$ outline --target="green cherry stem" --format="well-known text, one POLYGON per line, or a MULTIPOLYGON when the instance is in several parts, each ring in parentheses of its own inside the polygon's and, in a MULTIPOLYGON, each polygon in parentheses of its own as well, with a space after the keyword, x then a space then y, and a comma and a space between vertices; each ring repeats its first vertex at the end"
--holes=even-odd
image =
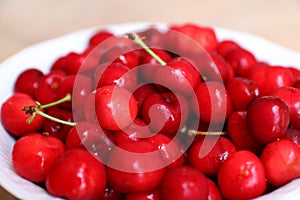
POLYGON ((73 122, 65 121, 54 117, 47 114, 43 112, 37 108, 35 109, 35 113, 44 117, 51 120, 62 124, 72 126, 74 126, 78 123, 73 122))
POLYGON ((41 104, 39 102, 35 102, 38 104, 40 110, 41 109, 45 109, 50 107, 55 106, 68 101, 71 101, 72 97, 71 99, 71 94, 68 93, 64 98, 63 96, 63 98, 51 103, 43 105, 39 105, 41 104))
POLYGON ((129 38, 129 39, 133 41, 137 44, 139 45, 148 53, 159 63, 164 66, 168 64, 164 61, 148 47, 139 36, 135 33, 129 33, 125 35, 129 38))
POLYGON ((209 132, 194 130, 188 130, 188 135, 196 135, 211 136, 220 136, 228 134, 225 132, 219 131, 221 132, 215 131, 209 132))

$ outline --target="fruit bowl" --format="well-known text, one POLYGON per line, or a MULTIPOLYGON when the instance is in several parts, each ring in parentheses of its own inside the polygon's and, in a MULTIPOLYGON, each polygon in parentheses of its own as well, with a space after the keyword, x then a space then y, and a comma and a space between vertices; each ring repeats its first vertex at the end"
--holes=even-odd
MULTIPOLYGON (((0 100, 1 105, 13 92, 14 83, 20 73, 26 69, 32 67, 37 68, 46 73, 57 58, 66 54, 71 51, 80 52, 85 48, 89 38, 96 31, 103 28, 117 34, 120 34, 142 30, 147 27, 154 25, 162 28, 166 28, 166 24, 152 23, 132 23, 128 24, 121 24, 104 27, 97 27, 72 33, 58 38, 47 41, 28 47, 4 61, 0 66, 0 72, 1 76, 0 83, 2 86, 0 100)), ((258 60, 268 62, 269 64, 280 65, 295 67, 300 69, 300 53, 288 49, 275 44, 259 37, 246 33, 235 31, 214 27, 218 40, 228 39, 236 41, 242 46, 254 53, 258 60)), ((1 143, 0 148, 0 184, 13 195, 21 199, 32 199, 33 195, 37 199, 61 199, 48 194, 43 188, 32 183, 22 178, 15 173, 12 167, 11 154, 12 148, 15 142, 14 138, 8 134, 1 123, 0 128, 0 139, 1 143)), ((269 194, 256 198, 261 200, 274 199, 296 199, 300 194, 299 183, 300 185, 300 179, 296 179, 269 194)))

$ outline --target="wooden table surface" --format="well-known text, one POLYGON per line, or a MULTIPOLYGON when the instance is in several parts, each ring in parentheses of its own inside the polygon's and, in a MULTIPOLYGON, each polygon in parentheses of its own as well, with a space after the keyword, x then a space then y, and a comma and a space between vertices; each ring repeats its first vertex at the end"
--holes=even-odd
MULTIPOLYGON (((300 52, 300 0, 266 0, 262 1, 244 0, 228 0, 224 1, 212 0, 187 0, 183 1, 159 0, 146 1, 136 0, 125 1, 113 0, 108 1, 100 0, 92 0, 88 1, 82 0, 72 1, 74 0, 52 1, 28 0, 24 1, 16 0, 0 0, 0 62, 29 45, 42 41, 53 38, 81 29, 97 26, 112 24, 132 22, 140 22, 145 21, 174 23, 181 22, 195 22, 209 26, 214 26, 248 32, 255 34, 282 45, 300 52)), ((0 200, 6 200, 15 199, 10 195, 0 188, 0 200)))

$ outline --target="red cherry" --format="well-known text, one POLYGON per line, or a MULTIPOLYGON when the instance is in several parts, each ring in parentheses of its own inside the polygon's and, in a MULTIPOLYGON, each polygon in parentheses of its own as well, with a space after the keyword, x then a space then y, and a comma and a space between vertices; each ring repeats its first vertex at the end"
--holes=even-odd
POLYGON ((52 71, 46 75, 44 77, 40 78, 38 86, 35 91, 34 95, 37 101, 41 103, 42 104, 46 104, 51 103, 57 100, 57 91, 59 86, 62 81, 66 76, 66 74, 62 71, 58 70, 54 70, 52 71))
POLYGON ((42 134, 38 133, 31 132, 31 133, 24 135, 21 139, 17 140, 13 147, 12 154, 12 162, 14 170, 21 176, 33 182, 40 183, 44 182, 46 179, 46 177, 51 169, 57 158, 59 156, 64 152, 64 145, 62 142, 55 138, 47 136, 43 136, 42 134))
MULTIPOLYGON (((95 95, 95 105, 93 110, 95 111, 99 124, 104 128, 110 130, 119 130, 124 128, 134 121, 137 115, 137 105, 136 101, 133 96, 130 92, 123 88, 117 87, 111 85, 109 86, 105 86, 97 89, 95 95)), ((90 108, 91 109, 94 107, 90 108)))
POLYGON ((196 68, 184 58, 182 57, 177 57, 167 62, 167 66, 161 67, 155 72, 154 81, 154 83, 156 83, 168 88, 174 92, 178 92, 186 96, 190 96, 194 91, 194 90, 200 82, 201 80, 200 75, 196 68))
POLYGON ((229 199, 251 199, 259 196, 263 194, 266 188, 266 177, 263 164, 257 156, 251 152, 246 150, 242 150, 237 152, 224 162, 219 171, 218 176, 218 184, 221 192, 224 198, 229 199))
POLYGON ((26 123, 26 120, 32 115, 28 114, 25 114, 27 113, 23 110, 25 106, 37 106, 36 102, 32 99, 32 97, 26 94, 20 93, 15 93, 7 99, 2 105, 1 110, 1 121, 3 126, 8 132, 14 136, 21 136, 29 132, 33 132, 41 130, 44 120, 44 118, 38 115, 35 118, 30 124, 26 123))
POLYGON ((221 200, 223 199, 219 190, 216 184, 211 179, 207 179, 209 188, 208 200, 221 200))
POLYGON ((66 55, 66 62, 64 68, 64 70, 67 74, 71 75, 72 74, 77 74, 78 70, 79 71, 85 60, 85 55, 78 53, 74 52, 70 52, 70 53, 66 55))
POLYGON ((286 131, 285 136, 285 138, 290 140, 297 144, 300 148, 300 130, 298 129, 294 129, 290 128, 286 131))
POLYGON ((145 84, 143 85, 142 85, 135 90, 133 94, 135 99, 136 99, 138 106, 139 110, 140 110, 144 100, 147 96, 153 93, 158 93, 158 92, 154 84, 145 84))
POLYGON ((52 169, 48 175, 46 181, 46 187, 49 193, 56 196, 65 198, 70 199, 78 200, 85 199, 99 199, 103 194, 106 187, 106 177, 105 168, 103 164, 98 160, 93 157, 88 151, 81 149, 73 149, 67 151, 60 156, 57 160, 52 169))
POLYGON ((96 46, 98 45, 107 39, 110 39, 108 38, 113 37, 113 34, 106 30, 101 30, 99 31, 98 31, 91 36, 89 40, 89 46, 96 46))
POLYGON ((278 187, 283 185, 287 183, 296 178, 300 177, 300 164, 299 166, 300 158, 300 150, 298 146, 293 142, 289 140, 283 139, 268 144, 264 149, 261 155, 261 159, 263 164, 265 168, 267 179, 270 184, 278 187))
POLYGON ((250 102, 254 101, 253 100, 259 96, 259 91, 258 87, 254 81, 252 80, 241 77, 235 77, 227 82, 226 87, 227 90, 234 106, 235 110, 242 110, 246 109, 250 102))
POLYGON ((136 71, 131 70, 126 66, 120 63, 110 63, 112 64, 106 63, 102 63, 96 68, 95 73, 95 79, 97 83, 97 88, 102 87, 108 85, 115 85, 119 87, 123 87, 128 90, 132 92, 135 88, 137 83, 137 75, 136 71))
POLYGON ((216 137, 202 137, 201 140, 197 140, 190 148, 188 155, 188 160, 190 165, 195 168, 200 170, 200 171, 206 175, 211 176, 216 176, 220 168, 224 161, 228 159, 232 154, 236 152, 235 146, 229 140, 224 137, 214 138, 216 137), (202 152, 206 152, 207 153, 202 153, 202 152), (204 150, 202 149, 205 148, 204 150))
POLYGON ((289 109, 290 122, 290 126, 294 128, 299 129, 300 127, 300 89, 292 87, 284 87, 277 89, 273 94, 273 95, 278 97, 283 101, 285 102, 289 109))
POLYGON ((250 132, 257 141, 263 144, 267 144, 268 143, 284 137, 284 133, 285 133, 288 127, 289 121, 289 113, 287 105, 283 101, 277 97, 271 96, 266 96, 255 99, 248 107, 247 112, 247 125, 250 131, 250 132))
POLYGON ((110 186, 117 191, 124 193, 131 193, 148 192, 153 190, 158 187, 164 174, 165 170, 163 167, 163 162, 158 154, 154 153, 155 149, 153 145, 148 142, 144 141, 140 141, 136 142, 132 142, 122 143, 121 148, 115 148, 112 152, 109 158, 107 171, 108 181, 110 186))
POLYGON ((254 55, 250 52, 244 49, 240 48, 237 48, 231 51, 226 54, 225 59, 231 64, 237 75, 243 76, 247 74, 253 64, 256 63, 256 59, 254 55))
POLYGON ((152 28, 148 28, 145 30, 141 31, 137 33, 142 39, 143 37, 143 42, 149 46, 149 47, 154 48, 162 48, 165 41, 165 33, 164 33, 160 31, 156 28, 154 28, 150 27, 152 28))
MULTIPOLYGON (((220 75, 222 79, 225 83, 226 82, 233 78, 234 74, 234 70, 232 66, 221 56, 215 53, 210 53, 209 55, 212 60, 212 62, 209 62, 209 65, 215 65, 217 70, 216 72, 214 67, 212 70, 204 71, 203 68, 201 68, 201 75, 203 72, 206 76, 208 80, 218 80, 218 79, 220 75), (215 71, 213 72, 217 74, 216 76, 218 77, 214 77, 214 74, 209 74, 210 71, 215 71)), ((211 68, 211 66, 208 66, 204 68, 204 69, 211 68)))
POLYGON ((14 85, 14 92, 17 93, 25 93, 31 96, 32 97, 34 97, 35 90, 39 87, 39 80, 44 76, 42 72, 40 70, 33 68, 23 71, 18 77, 14 85))
POLYGON ((161 197, 162 199, 167 200, 181 199, 182 200, 203 200, 207 199, 208 195, 209 186, 208 185, 207 178, 199 171, 191 167, 182 165, 168 169, 163 179, 160 187, 161 197))
POLYGON ((149 126, 154 133, 161 133, 170 136, 175 135, 179 131, 181 127, 187 119, 188 109, 188 105, 186 100, 182 96, 169 92, 164 93, 154 93, 149 95, 144 99, 143 104, 141 110, 141 117, 147 124, 150 123, 149 126))
POLYGON ((200 120, 206 123, 221 123, 228 118, 230 114, 233 110, 233 106, 230 98, 228 93, 225 88, 221 83, 213 81, 206 82, 200 83, 195 92, 196 98, 192 98, 192 107, 195 113, 200 116, 200 120))
POLYGON ((238 150, 249 150, 258 155, 261 151, 263 147, 263 145, 256 141, 250 132, 247 126, 247 121, 246 117, 247 115, 247 111, 243 110, 237 110, 231 114, 228 120, 228 126, 227 124, 228 133, 232 142, 238 150))
POLYGON ((153 191, 141 193, 132 193, 126 194, 125 200, 158 200, 162 199, 160 197, 160 192, 159 190, 155 190, 153 191))
POLYGON ((101 197, 97 200, 120 200, 124 199, 124 194, 118 192, 108 187, 105 190, 104 195, 103 193, 102 197, 101 197))
POLYGON ((231 51, 235 49, 240 48, 240 47, 235 41, 229 40, 224 40, 220 42, 217 48, 217 53, 222 56, 224 57, 231 51))

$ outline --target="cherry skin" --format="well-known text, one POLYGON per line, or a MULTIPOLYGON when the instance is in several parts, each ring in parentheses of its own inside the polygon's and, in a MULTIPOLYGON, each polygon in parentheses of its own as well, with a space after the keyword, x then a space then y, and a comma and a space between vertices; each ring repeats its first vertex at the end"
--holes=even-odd
POLYGON ((296 178, 300 177, 300 168, 299 164, 300 160, 300 148, 295 143, 291 141, 286 139, 282 139, 268 144, 264 149, 261 155, 261 159, 263 164, 265 168, 267 178, 270 184, 278 187, 283 185, 287 183, 296 178))
POLYGON ((120 200, 124 199, 124 194, 118 192, 114 190, 109 187, 108 186, 105 190, 104 195, 103 193, 102 197, 101 197, 97 200, 120 200))
POLYGON ((235 110, 242 110, 246 109, 250 102, 251 102, 256 98, 259 96, 259 91, 258 87, 254 81, 252 80, 241 77, 235 77, 226 83, 226 89, 228 92, 234 106, 235 110))
POLYGON ((109 185, 115 190, 122 193, 133 193, 148 192, 153 190, 158 187, 161 181, 165 171, 163 167, 163 162, 159 154, 145 154, 152 152, 156 150, 154 146, 148 142, 144 141, 139 141, 135 142, 127 142, 120 145, 121 149, 115 148, 112 152, 108 160, 107 174, 109 185), (134 156, 138 153, 141 156, 134 156))
POLYGON ((154 83, 156 83, 164 86, 168 88, 174 92, 175 93, 180 93, 184 95, 185 96, 190 96, 194 91, 194 90, 200 82, 201 80, 200 75, 196 68, 184 58, 182 57, 176 57, 168 62, 166 66, 160 67, 155 73, 154 79, 154 83))
POLYGON ((277 89, 273 94, 273 95, 278 97, 285 102, 289 109, 290 121, 290 126, 294 128, 299 129, 300 127, 300 89, 292 87, 284 87, 277 89))
POLYGON ((161 197, 162 199, 167 200, 181 199, 182 200, 206 200, 208 196, 209 187, 208 185, 207 178, 199 171, 191 167, 182 165, 168 169, 163 179, 160 187, 161 197))
POLYGON ((225 59, 231 64, 237 75, 243 76, 246 75, 253 64, 256 63, 256 59, 254 55, 250 52, 244 49, 240 48, 237 48, 227 53, 225 59))
POLYGON ((132 92, 135 88, 137 83, 137 74, 129 69, 129 68, 121 63, 110 63, 112 64, 106 63, 102 63, 96 68, 95 75, 95 80, 97 83, 97 88, 102 87, 108 85, 115 85, 119 87, 123 87, 128 90, 132 92))
POLYGON ((46 104, 51 103, 57 100, 57 91, 60 84, 66 76, 65 72, 64 72, 60 70, 54 70, 49 73, 41 78, 40 78, 38 86, 35 91, 34 96, 36 100, 42 104, 46 104))
POLYGON ((224 162, 219 171, 218 176, 218 184, 221 192, 224 198, 229 199, 251 199, 259 196, 263 194, 267 186, 266 181, 266 177, 263 164, 257 156, 251 152, 246 150, 242 150, 235 153, 229 159, 224 162))
POLYGON ((199 84, 199 85, 195 91, 196 97, 192 99, 192 107, 196 115, 200 116, 200 120, 206 123, 217 123, 215 124, 221 123, 228 118, 230 114, 233 110, 233 105, 228 93, 225 88, 221 83, 214 81, 204 82, 199 84))
POLYGON ((217 49, 217 53, 223 57, 227 57, 225 56, 231 51, 235 49, 240 48, 240 47, 235 41, 229 40, 225 40, 221 41, 218 45, 217 49))
POLYGON ((35 132, 32 132, 25 135, 21 138, 17 140, 13 147, 12 154, 12 164, 14 169, 18 174, 24 178, 33 182, 40 183, 45 182, 47 176, 52 167, 56 160, 64 151, 64 144, 59 140, 53 137, 43 135, 35 132))
POLYGON ((206 138, 202 137, 202 138, 198 140, 191 146, 189 151, 188 154, 188 159, 189 165, 199 170, 206 175, 211 176, 217 176, 217 174, 221 166, 232 154, 236 152, 236 148, 235 147, 230 141, 224 137, 214 138, 216 137, 210 137, 206 138), (206 152, 204 151, 208 151, 206 155, 201 155, 201 152, 206 152), (207 148, 207 150, 203 150, 202 147, 207 148))
POLYGON ((140 110, 144 100, 147 96, 153 93, 158 93, 158 91, 154 84, 146 84, 142 85, 136 89, 133 93, 134 96, 137 102, 139 110, 140 110))
POLYGON ((132 193, 126 194, 125 200, 160 200, 160 194, 159 190, 155 190, 153 191, 141 193, 132 193))
POLYGON ((212 60, 213 61, 208 63, 210 64, 205 68, 204 67, 204 71, 202 67, 200 71, 206 75, 208 80, 216 80, 220 77, 219 76, 221 77, 223 82, 227 82, 229 80, 233 78, 235 72, 234 71, 233 67, 221 56, 215 53, 210 53, 209 55, 212 60), (210 68, 208 67, 212 68, 209 65, 214 65, 216 66, 216 69, 214 68, 206 72, 205 69, 210 68), (214 73, 210 73, 212 70, 214 73), (216 73, 216 74, 217 75, 213 74, 216 73), (218 77, 213 77, 216 76, 217 76, 218 77), (216 70, 218 71, 215 71, 216 70))
POLYGON ((165 34, 157 29, 158 28, 151 28, 151 27, 147 29, 139 32, 137 33, 139 36, 139 37, 143 38, 143 42, 149 46, 149 47, 154 48, 162 48, 164 44, 165 40, 165 34))
POLYGON ((237 110, 231 114, 228 120, 227 130, 228 134, 230 137, 230 139, 235 146, 237 150, 249 150, 253 152, 258 155, 261 151, 263 147, 264 146, 257 141, 256 141, 250 132, 247 126, 247 120, 246 115, 247 117, 247 111, 243 110, 237 110))
POLYGON ((153 133, 154 132, 164 134, 168 136, 172 136, 176 134, 180 129, 182 124, 183 125, 187 118, 188 110, 188 105, 186 99, 179 95, 174 96, 176 95, 170 92, 160 93, 154 93, 149 95, 144 99, 143 104, 141 110, 141 117, 149 126, 153 133))
POLYGON ((110 85, 109 86, 105 86, 97 89, 95 95, 95 106, 94 106, 97 118, 100 125, 102 127, 109 130, 119 130, 124 128, 134 121, 137 115, 138 110, 136 101, 133 96, 130 92, 123 88, 118 87, 110 85))
MULTIPOLYGON (((65 143, 68 133, 72 127, 71 126, 62 124, 46 118, 43 124, 43 129, 47 134, 60 140, 65 143)), ((51 116, 68 122, 73 122, 73 115, 71 111, 59 108, 60 107, 52 107, 48 109, 47 109, 46 113, 51 116)))
POLYGON ((78 200, 85 199, 99 199, 103 194, 105 190, 106 186, 106 174, 104 165, 98 160, 93 157, 88 151, 81 149, 73 149, 65 152, 58 158, 52 169, 48 175, 46 181, 46 187, 49 193, 56 196, 65 198, 70 199, 78 200))
POLYGON ((289 128, 286 132, 285 134, 285 138, 290 140, 297 144, 300 148, 300 130, 298 129, 289 128))
POLYGON ((3 126, 11 135, 19 137, 29 132, 33 132, 41 130, 44 120, 44 118, 39 115, 37 115, 33 121, 29 124, 25 121, 32 115, 28 114, 25 113, 27 112, 23 111, 23 110, 25 106, 37 106, 36 102, 32 99, 32 97, 27 94, 21 93, 15 93, 7 99, 2 105, 1 110, 1 121, 3 126))
POLYGON ((277 97, 271 96, 266 96, 255 99, 248 107, 247 110, 247 125, 251 134, 259 143, 264 144, 274 141, 278 139, 283 138, 289 124, 289 114, 288 107, 282 100, 277 97))
POLYGON ((207 180, 209 187, 209 191, 208 198, 206 199, 211 200, 222 200, 222 197, 220 192, 216 184, 211 179, 207 178, 207 180))
POLYGON ((105 30, 101 30, 99 31, 98 31, 91 36, 89 40, 89 46, 96 46, 100 44, 107 39, 114 36, 113 35, 111 32, 105 30))
POLYGON ((18 77, 14 85, 14 92, 17 93, 25 93, 29 95, 34 98, 34 94, 39 85, 39 80, 45 75, 40 70, 33 68, 23 71, 18 77))

